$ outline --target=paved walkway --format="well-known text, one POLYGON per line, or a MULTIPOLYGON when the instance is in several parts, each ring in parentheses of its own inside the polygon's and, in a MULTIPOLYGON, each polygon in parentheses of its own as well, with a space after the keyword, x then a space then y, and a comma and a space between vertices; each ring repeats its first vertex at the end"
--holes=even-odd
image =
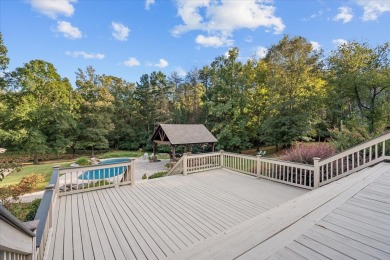
POLYGON ((151 163, 148 159, 137 158, 135 161, 135 166, 136 164, 135 171, 135 176, 136 180, 141 180, 143 175, 145 174, 148 176, 152 175, 154 173, 162 171, 167 171, 168 169, 164 166, 171 161, 169 159, 163 160, 159 162, 155 162, 151 163))
MULTIPOLYGON (((142 177, 145 173, 148 177, 154 173, 162 171, 167 171, 168 169, 164 166, 170 161, 169 159, 163 160, 159 162, 155 162, 151 163, 148 159, 138 158, 135 161, 135 176, 136 180, 142 180, 142 177)), ((42 198, 44 191, 40 191, 32 193, 21 196, 21 202, 24 203, 32 202, 33 200, 38 198, 42 198)))

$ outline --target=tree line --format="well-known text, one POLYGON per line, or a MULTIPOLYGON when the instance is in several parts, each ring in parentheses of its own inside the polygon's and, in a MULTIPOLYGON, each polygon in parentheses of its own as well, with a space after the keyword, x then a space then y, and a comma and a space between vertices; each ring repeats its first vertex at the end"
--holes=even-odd
POLYGON ((314 50, 312 44, 302 37, 285 36, 277 43, 269 48, 265 58, 241 60, 238 47, 230 49, 227 55, 218 56, 211 64, 190 70, 184 78, 175 73, 166 75, 160 71, 142 75, 138 82, 133 83, 111 75, 97 74, 93 66, 77 70, 74 89, 67 78, 61 77, 53 64, 42 60, 31 60, 13 71, 7 71, 9 60, 6 47, 0 35, 0 147, 34 154, 37 161, 40 155, 47 153, 60 153, 82 149, 151 149, 150 137, 159 123, 187 124, 204 123, 218 139, 218 148, 233 151, 269 144, 284 148, 296 141, 323 140, 330 136, 332 130, 343 126, 351 131, 362 129, 368 133, 380 133, 390 126, 390 53, 389 42, 373 47, 368 44, 354 41, 342 45, 325 56, 322 50, 314 50))

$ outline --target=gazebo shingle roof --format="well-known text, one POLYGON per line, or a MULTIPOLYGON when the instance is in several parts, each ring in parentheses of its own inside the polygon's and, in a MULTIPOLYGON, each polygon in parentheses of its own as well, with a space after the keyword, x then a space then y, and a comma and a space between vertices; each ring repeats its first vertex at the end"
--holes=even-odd
POLYGON ((202 124, 160 124, 152 136, 152 141, 156 138, 161 127, 171 145, 190 144, 209 143, 213 143, 217 142, 217 140, 206 127, 202 124))

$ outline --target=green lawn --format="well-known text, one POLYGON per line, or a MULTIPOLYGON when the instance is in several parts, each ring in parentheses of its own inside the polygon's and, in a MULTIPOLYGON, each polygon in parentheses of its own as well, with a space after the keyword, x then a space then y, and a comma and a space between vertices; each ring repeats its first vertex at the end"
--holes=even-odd
POLYGON ((68 161, 62 161, 64 162, 46 163, 38 165, 29 165, 23 166, 19 172, 15 171, 4 178, 2 182, 0 182, 0 187, 19 183, 22 179, 24 177, 31 174, 44 174, 45 176, 45 181, 38 184, 36 188, 35 189, 36 191, 41 190, 43 190, 48 183, 51 177, 53 171, 53 167, 57 165, 61 165, 59 166, 63 168, 65 167, 69 167, 72 162, 68 161))
POLYGON ((105 154, 98 155, 98 158, 103 159, 113 158, 126 157, 139 157, 143 155, 144 153, 145 152, 135 151, 123 151, 117 150, 119 151, 114 151, 103 153, 105 154))
MULTIPOLYGON (((103 153, 105 154, 98 155, 98 158, 103 159, 113 158, 128 157, 135 157, 137 158, 144 155, 145 152, 135 151, 125 151, 117 150, 119 151, 114 151, 103 153)), ((170 157, 168 153, 158 153, 157 156, 158 159, 170 159, 170 157)), ((149 151, 148 155, 152 154, 149 151)))

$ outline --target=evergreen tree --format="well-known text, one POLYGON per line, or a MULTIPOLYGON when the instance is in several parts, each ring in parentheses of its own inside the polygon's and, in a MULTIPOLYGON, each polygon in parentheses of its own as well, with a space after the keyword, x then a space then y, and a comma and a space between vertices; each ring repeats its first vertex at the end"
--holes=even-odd
POLYGON ((88 149, 92 149, 92 156, 94 156, 95 149, 104 149, 109 147, 108 136, 110 132, 114 129, 114 124, 112 123, 113 103, 114 99, 109 90, 109 87, 103 84, 102 77, 96 74, 94 68, 89 65, 84 73, 80 68, 76 74, 77 78, 76 83, 77 87, 76 91, 81 97, 78 123, 77 127, 78 135, 75 145, 77 148, 88 149))

